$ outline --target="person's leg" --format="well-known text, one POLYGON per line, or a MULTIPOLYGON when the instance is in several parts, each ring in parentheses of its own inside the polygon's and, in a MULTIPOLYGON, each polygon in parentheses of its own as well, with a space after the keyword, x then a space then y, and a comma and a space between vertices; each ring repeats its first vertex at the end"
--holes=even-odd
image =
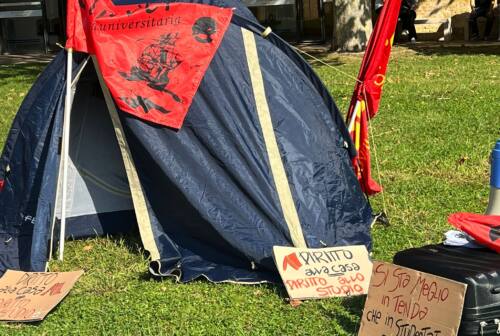
POLYGON ((376 21, 377 21, 380 15, 383 8, 383 6, 380 7, 375 10, 376 16, 376 21))
POLYGON ((468 22, 469 24, 469 30, 471 34, 470 37, 470 39, 476 39, 479 37, 479 33, 477 24, 477 20, 478 16, 476 11, 474 10, 470 13, 468 22))
POLYGON ((409 25, 408 29, 409 31, 409 35, 410 41, 412 38, 416 39, 417 37, 416 29, 415 26, 416 12, 412 10, 409 14, 409 25))
POLYGON ((402 29, 403 31, 408 30, 409 22, 409 18, 406 12, 401 12, 400 15, 402 29))
POLYGON ((491 12, 486 15, 487 22, 486 23, 484 34, 484 38, 487 39, 489 36, 491 32, 493 26, 494 18, 494 14, 492 10, 491 12))
POLYGON ((407 12, 401 12, 400 14, 401 26, 402 30, 401 31, 401 37, 405 39, 409 38, 409 28, 410 24, 409 17, 409 13, 407 12))

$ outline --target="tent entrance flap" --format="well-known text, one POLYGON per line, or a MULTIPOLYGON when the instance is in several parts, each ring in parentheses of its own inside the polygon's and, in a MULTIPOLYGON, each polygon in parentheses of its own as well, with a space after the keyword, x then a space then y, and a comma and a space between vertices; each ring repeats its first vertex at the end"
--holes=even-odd
POLYGON ((133 204, 139 228, 139 231, 144 248, 149 252, 152 261, 160 260, 160 253, 155 241, 147 206, 146 200, 144 196, 141 184, 135 166, 116 107, 109 91, 102 77, 96 57, 92 56, 93 63, 98 77, 100 86, 102 90, 108 111, 112 121, 116 137, 118 142, 128 181, 132 197, 133 204))
MULTIPOLYGON (((102 219, 116 213, 124 214, 128 212, 132 214, 134 210, 127 178, 118 143, 114 134, 113 127, 106 105, 102 97, 102 93, 96 90, 97 79, 94 72, 93 66, 89 65, 78 81, 73 83, 77 88, 73 97, 69 138, 69 157, 67 169, 67 196, 65 200, 66 208, 67 228, 65 237, 78 236, 89 236, 117 231, 121 223, 106 223, 102 219)), ((58 201, 55 211, 55 218, 59 223, 62 216, 61 209, 62 201, 58 201)), ((58 189, 62 190, 62 179, 60 179, 58 189)), ((130 226, 129 220, 124 226, 130 226)))

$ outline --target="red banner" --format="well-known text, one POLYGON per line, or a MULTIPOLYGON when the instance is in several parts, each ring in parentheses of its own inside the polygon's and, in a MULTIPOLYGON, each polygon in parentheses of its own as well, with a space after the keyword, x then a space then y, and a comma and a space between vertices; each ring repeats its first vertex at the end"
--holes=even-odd
POLYGON ((231 21, 232 9, 198 4, 180 3, 164 3, 114 6, 109 0, 68 0, 67 34, 68 38, 66 47, 96 55, 104 79, 119 109, 149 121, 178 129, 182 124, 201 81, 231 21))
POLYGON ((469 213, 456 213, 449 216, 448 219, 449 223, 460 230, 467 233, 479 243, 490 248, 500 254, 500 216, 475 214, 469 213))
POLYGON ((347 121, 349 126, 349 131, 358 151, 358 156, 352 161, 361 186, 364 192, 368 194, 375 194, 382 190, 380 186, 372 179, 371 174, 370 152, 368 134, 368 121, 377 114, 381 97, 388 62, 393 42, 395 29, 397 24, 401 2, 400 0, 386 0, 368 43, 364 56, 349 108, 347 117, 347 121))

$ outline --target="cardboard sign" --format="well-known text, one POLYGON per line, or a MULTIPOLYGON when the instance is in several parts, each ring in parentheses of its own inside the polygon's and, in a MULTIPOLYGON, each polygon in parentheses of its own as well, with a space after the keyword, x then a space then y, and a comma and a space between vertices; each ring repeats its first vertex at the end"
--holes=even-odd
POLYGON ((321 298, 360 295, 367 293, 372 271, 372 265, 365 246, 350 246, 315 249, 285 247, 275 246, 273 249, 275 262, 286 289, 291 299, 321 298))
POLYGON ((60 272, 26 272, 8 270, 0 279, 0 320, 7 321, 25 322, 42 320, 69 292, 79 278, 84 272, 80 271, 59 273, 60 272))
POLYGON ((466 284, 459 283, 454 281, 392 264, 381 262, 374 262, 370 286, 362 318, 358 336, 420 335, 425 336, 453 336, 457 335, 462 313, 466 288, 466 284))

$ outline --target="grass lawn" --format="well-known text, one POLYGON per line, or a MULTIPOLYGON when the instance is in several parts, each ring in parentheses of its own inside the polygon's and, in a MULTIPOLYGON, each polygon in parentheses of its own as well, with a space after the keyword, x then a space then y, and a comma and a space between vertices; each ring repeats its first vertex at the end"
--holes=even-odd
MULTIPOLYGON (((445 218, 455 211, 484 212, 487 204, 489 170, 488 157, 494 141, 500 134, 500 48, 480 50, 448 49, 411 50, 396 46, 392 57, 379 115, 373 122, 373 134, 385 193, 370 199, 376 212, 383 208, 384 199, 391 222, 391 227, 377 227, 373 230, 375 259, 390 260, 394 253, 402 249, 440 241, 444 232, 450 228, 445 218)), ((68 242, 65 263, 51 262, 51 271, 84 269, 86 273, 61 305, 40 324, 0 324, 0 335, 241 335, 356 335, 364 298, 334 299, 305 302, 295 309, 285 302, 282 287, 273 285, 249 286, 225 284, 215 285, 201 280, 186 284, 177 284, 169 279, 159 281, 148 276, 147 265, 139 241, 115 237, 68 242)), ((17 108, 42 66, 36 65, 0 66, 0 148, 3 143, 17 108)), ((353 80, 328 67, 313 64, 332 93, 342 111, 346 111, 354 84, 353 80)), ((336 68, 356 76, 362 55, 333 55, 321 56, 336 68)))

